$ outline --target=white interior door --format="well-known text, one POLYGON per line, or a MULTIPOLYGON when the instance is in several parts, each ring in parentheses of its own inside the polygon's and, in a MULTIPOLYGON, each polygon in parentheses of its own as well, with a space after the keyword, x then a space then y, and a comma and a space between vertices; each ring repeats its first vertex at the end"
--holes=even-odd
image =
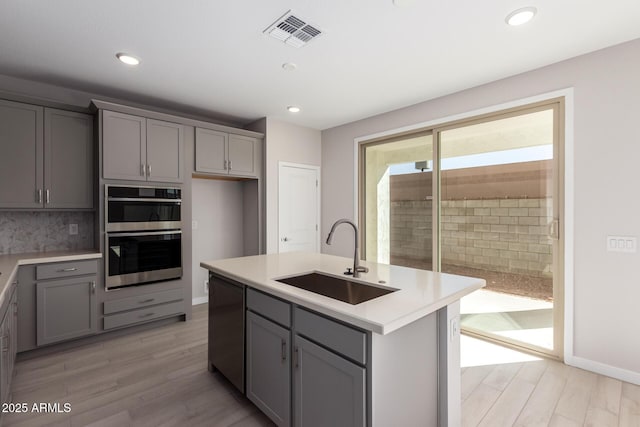
POLYGON ((318 252, 320 250, 319 229, 319 168, 314 166, 300 165, 288 163, 279 163, 279 196, 278 200, 279 210, 279 224, 278 228, 279 236, 279 252, 304 251, 318 252))

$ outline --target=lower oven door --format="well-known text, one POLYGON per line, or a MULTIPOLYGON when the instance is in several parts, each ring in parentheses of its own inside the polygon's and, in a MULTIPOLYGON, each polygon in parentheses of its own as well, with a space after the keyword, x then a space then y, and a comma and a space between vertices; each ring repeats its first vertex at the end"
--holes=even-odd
POLYGON ((182 273, 181 230, 166 231, 119 233, 107 233, 106 263, 106 289, 112 289, 127 286, 180 278, 182 273))

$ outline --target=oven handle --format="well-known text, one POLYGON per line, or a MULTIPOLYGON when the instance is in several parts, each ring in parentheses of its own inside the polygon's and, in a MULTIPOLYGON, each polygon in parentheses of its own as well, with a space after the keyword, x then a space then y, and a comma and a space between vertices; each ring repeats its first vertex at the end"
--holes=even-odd
POLYGON ((127 237, 140 236, 159 235, 182 234, 182 230, 171 230, 169 231, 162 231, 144 232, 122 233, 108 233, 109 237, 127 237))
POLYGON ((112 197, 108 197, 107 200, 109 201, 142 202, 146 202, 169 203, 173 203, 180 204, 182 200, 178 199, 150 198, 124 198, 112 197))

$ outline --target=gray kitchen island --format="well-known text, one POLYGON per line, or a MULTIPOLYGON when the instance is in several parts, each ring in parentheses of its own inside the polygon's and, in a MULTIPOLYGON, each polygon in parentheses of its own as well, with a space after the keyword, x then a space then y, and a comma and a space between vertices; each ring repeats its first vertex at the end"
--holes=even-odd
POLYGON ((460 372, 459 299, 484 286, 485 280, 364 261, 368 271, 356 279, 343 273, 353 260, 324 254, 299 252, 245 257, 202 262, 201 266, 210 271, 209 317, 209 367, 222 373, 278 426, 456 426, 460 424, 460 372))

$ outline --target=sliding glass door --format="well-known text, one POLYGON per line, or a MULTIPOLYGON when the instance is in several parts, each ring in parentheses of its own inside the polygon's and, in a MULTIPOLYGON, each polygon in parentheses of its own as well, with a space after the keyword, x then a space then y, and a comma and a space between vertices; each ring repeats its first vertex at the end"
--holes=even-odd
POLYGON ((562 235, 560 230, 562 177, 560 166, 562 151, 562 102, 559 100, 443 125, 414 134, 362 145, 360 153, 360 224, 364 226, 363 241, 366 260, 484 278, 488 287, 463 298, 461 305, 461 325, 466 333, 560 358, 562 351, 562 235))

